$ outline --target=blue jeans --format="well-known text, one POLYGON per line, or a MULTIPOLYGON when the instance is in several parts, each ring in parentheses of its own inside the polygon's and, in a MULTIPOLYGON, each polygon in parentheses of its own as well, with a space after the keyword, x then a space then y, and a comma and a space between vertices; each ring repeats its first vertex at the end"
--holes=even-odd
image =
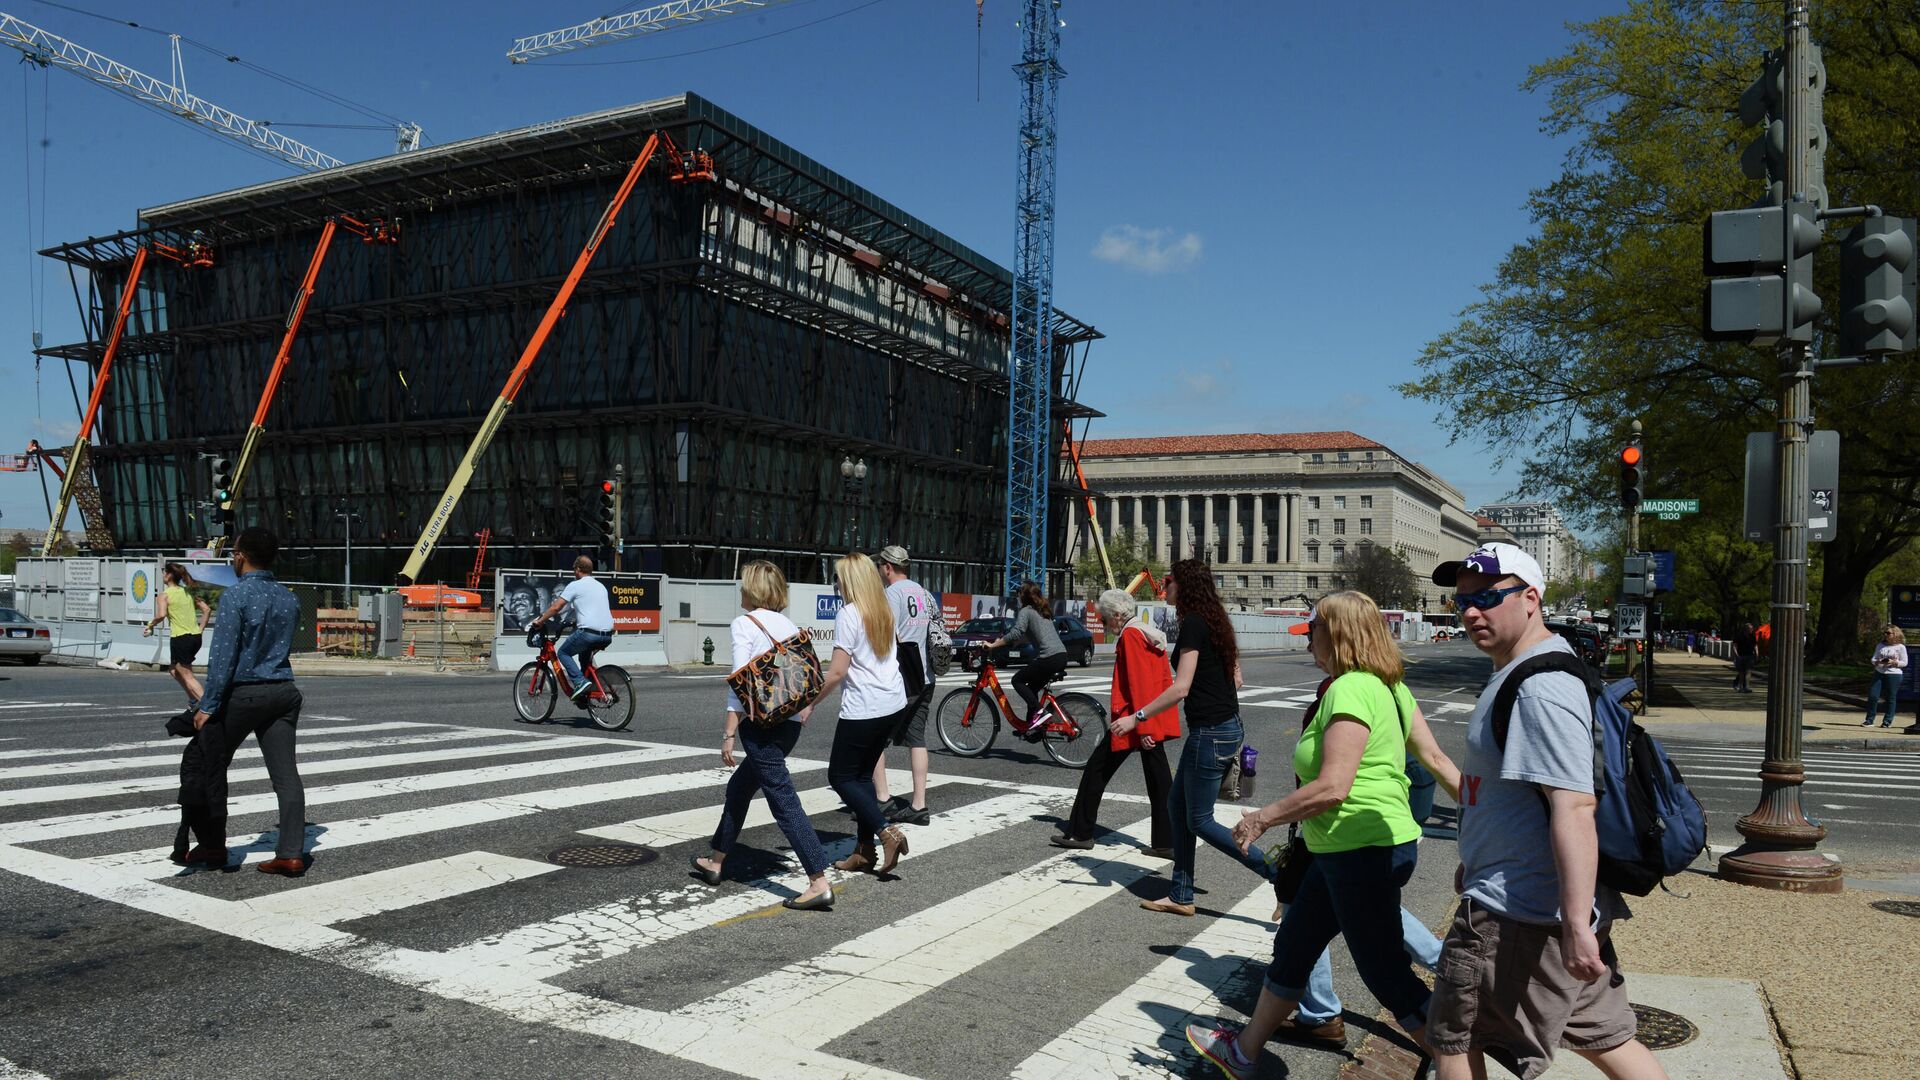
POLYGON ((1393 847, 1371 846, 1343 852, 1317 853, 1280 927, 1266 983, 1274 995, 1297 1003, 1305 998, 1312 971, 1336 934, 1344 935, 1365 986, 1404 1029, 1424 1027, 1430 991, 1413 972, 1405 946, 1401 890, 1410 879, 1417 859, 1417 842, 1411 841, 1393 847))
POLYGON ((611 633, 585 629, 576 629, 556 649, 559 662, 569 679, 569 692, 577 690, 585 679, 579 663, 575 658, 578 654, 603 649, 612 643, 611 633))
POLYGON ((1194 903, 1194 873, 1197 839, 1203 839, 1269 881, 1274 873, 1257 847, 1243 855, 1229 830, 1214 819, 1213 812, 1222 778, 1243 743, 1243 726, 1238 716, 1215 725, 1192 727, 1183 739, 1184 745, 1170 794, 1169 809, 1173 855, 1171 901, 1183 904, 1194 903))
POLYGON ((914 706, 911 700, 906 708, 895 713, 866 718, 840 717, 837 722, 829 757, 828 784, 854 812, 856 823, 856 841, 861 848, 871 847, 877 835, 889 826, 878 800, 872 777, 875 766, 882 757, 896 727, 908 717, 914 706))
POLYGON ((794 789, 786 762, 803 730, 803 724, 790 720, 768 730, 744 723, 737 729, 742 758, 728 782, 722 814, 710 844, 713 851, 726 855, 736 842, 754 794, 763 793, 777 824, 810 877, 824 872, 827 865, 826 853, 794 789))
POLYGON ((1867 709, 1865 726, 1871 726, 1879 703, 1884 697, 1885 705, 1885 717, 1882 726, 1891 726, 1897 707, 1899 687, 1903 678, 1903 674, 1895 673, 1875 673, 1870 683, 1867 699, 1867 709))
MULTIPOLYGON (((1298 1000, 1298 1022, 1306 1026, 1317 1026, 1341 1015, 1343 1007, 1332 985, 1330 950, 1322 950, 1309 977, 1304 996, 1298 1000)), ((1402 946, 1413 962, 1432 972, 1437 966, 1442 943, 1425 924, 1402 907, 1400 912, 1401 918, 1402 946)))

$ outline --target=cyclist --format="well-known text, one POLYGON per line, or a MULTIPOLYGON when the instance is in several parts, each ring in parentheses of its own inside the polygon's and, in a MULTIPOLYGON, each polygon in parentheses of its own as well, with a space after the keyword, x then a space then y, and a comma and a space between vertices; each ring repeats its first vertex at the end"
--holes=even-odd
POLYGON ((1013 627, 1001 638, 988 644, 989 650, 1025 641, 1033 644, 1035 656, 1011 682, 1027 706, 1021 737, 1035 743, 1044 735, 1045 726, 1034 724, 1041 689, 1066 670, 1069 658, 1052 618, 1052 606, 1039 584, 1028 582, 1021 587, 1017 596, 1018 614, 1013 627))
POLYGON ((612 643, 613 623, 607 589, 592 576, 596 565, 590 557, 581 555, 573 563, 574 581, 566 586, 541 615, 530 624, 530 629, 541 625, 565 608, 571 607, 576 628, 556 649, 558 659, 569 680, 569 697, 577 704, 582 702, 591 689, 576 658, 578 654, 604 649, 612 643))

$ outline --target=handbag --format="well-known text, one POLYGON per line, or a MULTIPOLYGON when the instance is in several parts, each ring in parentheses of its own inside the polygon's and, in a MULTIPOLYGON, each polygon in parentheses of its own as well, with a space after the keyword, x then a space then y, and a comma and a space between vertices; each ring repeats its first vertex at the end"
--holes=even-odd
POLYGON ((1266 858, 1273 869, 1273 885, 1278 901, 1283 904, 1292 904, 1312 862, 1314 854, 1308 848, 1297 823, 1290 823, 1288 837, 1283 844, 1275 845, 1266 858))
POLYGON ((728 686, 743 705, 746 721, 760 727, 772 727, 793 718, 809 707, 823 695, 824 678, 819 659, 811 644, 811 634, 803 627, 785 641, 775 639, 755 617, 748 613, 748 617, 774 644, 727 677, 728 686))

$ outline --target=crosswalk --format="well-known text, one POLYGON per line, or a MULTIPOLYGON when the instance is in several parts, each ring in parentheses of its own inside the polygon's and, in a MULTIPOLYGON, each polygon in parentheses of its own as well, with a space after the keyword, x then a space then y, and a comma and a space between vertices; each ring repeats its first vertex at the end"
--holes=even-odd
MULTIPOLYGON (((1026 1042, 999 1041, 960 1074, 1026 1077, 1162 1076, 1195 1063, 1179 1034, 1187 1019, 1234 1015, 1251 1006, 1271 944, 1271 892, 1248 876, 1209 879, 1218 919, 1141 918, 1133 890, 1169 866, 1146 852, 1149 824, 1144 797, 1110 792, 1103 815, 1118 828, 1092 851, 1063 851, 1044 844, 1073 798, 1076 773, 1038 766, 1020 779, 935 775, 933 824, 914 828, 898 884, 834 874, 844 900, 832 916, 782 912, 801 876, 763 804, 756 801, 727 881, 717 890, 695 882, 684 869, 716 824, 726 777, 711 747, 374 717, 302 718, 300 764, 306 782, 312 871, 302 880, 183 871, 168 862, 180 740, 126 739, 73 749, 0 743, 0 870, 532 1023, 609 1038, 748 1078, 956 1076, 953 1066, 921 1072, 907 1059, 879 1059, 862 1049, 879 1030, 945 1031, 956 998, 970 998, 1054 934, 1078 939, 1123 923, 1142 941, 1104 955, 1085 995, 1051 995, 1037 1016, 1007 1005, 1026 1042), (657 862, 619 873, 555 865, 519 841, 525 835, 644 845, 661 853, 657 862), (740 971, 723 982, 634 976, 634 972, 708 970, 719 948, 740 971), (806 949, 766 937, 780 918, 804 921, 806 949)), ((277 804, 251 744, 233 766, 231 864, 241 866, 272 857, 277 804)), ((833 859, 853 844, 824 777, 827 732, 810 732, 789 765, 833 859)))
MULTIPOLYGON (((1809 816, 1826 825, 1873 826, 1907 826, 1920 816, 1920 753, 1866 752, 1812 747, 1802 749, 1806 780, 1801 793, 1803 807, 1809 816)), ((1755 777, 1765 756, 1763 748, 1751 746, 1707 745, 1666 742, 1665 747, 1682 772, 1689 787, 1707 803, 1710 814, 1716 803, 1723 803, 1741 814, 1751 809, 1760 784, 1755 777)))

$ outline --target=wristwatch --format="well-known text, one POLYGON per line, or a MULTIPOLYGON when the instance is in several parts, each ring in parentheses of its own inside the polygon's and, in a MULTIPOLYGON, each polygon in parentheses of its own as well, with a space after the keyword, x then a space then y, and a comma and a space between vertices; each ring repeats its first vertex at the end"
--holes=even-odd
POLYGON ((1137 724, 1147 718, 1147 713, 1143 710, 1136 710, 1133 716, 1133 718, 1137 724))

